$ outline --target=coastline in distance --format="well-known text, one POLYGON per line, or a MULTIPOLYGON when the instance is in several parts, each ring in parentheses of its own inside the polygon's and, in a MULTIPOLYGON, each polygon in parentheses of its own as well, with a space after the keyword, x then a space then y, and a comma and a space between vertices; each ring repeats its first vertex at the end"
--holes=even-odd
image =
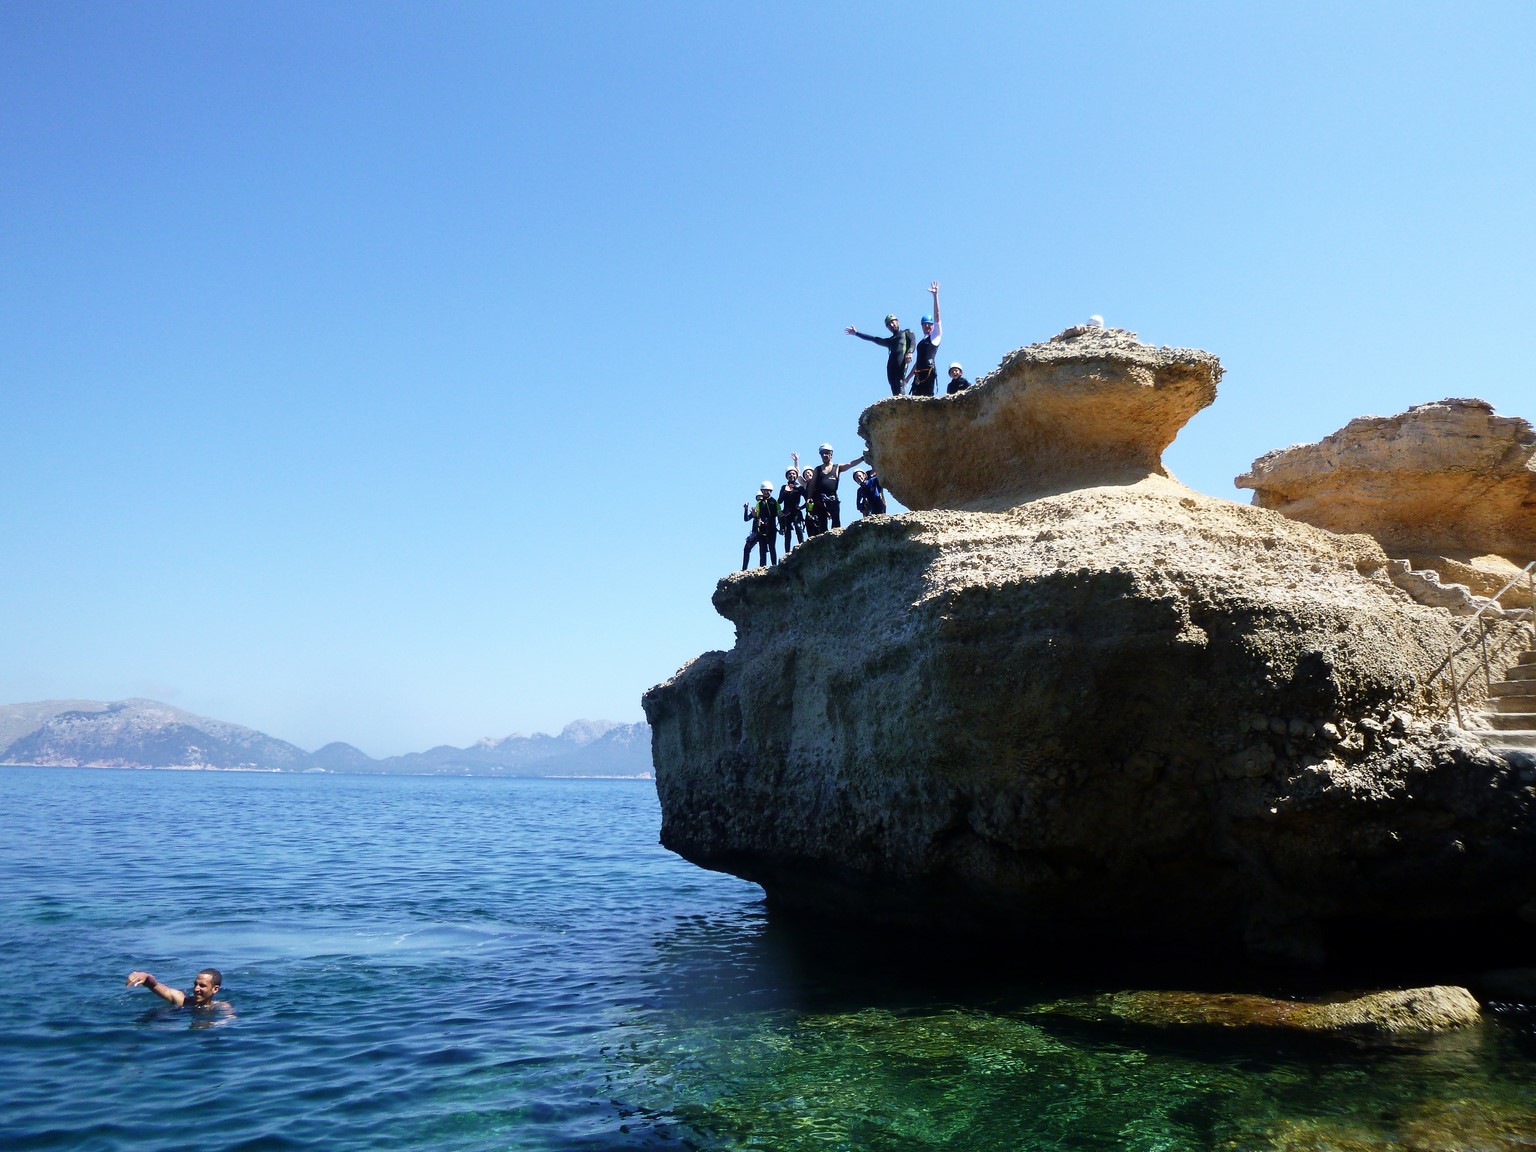
POLYGON ((651 774, 649 725, 580 720, 568 724, 558 735, 537 734, 484 739, 464 749, 443 745, 421 752, 375 760, 346 742, 330 743, 312 753, 253 729, 198 715, 157 701, 137 698, 118 701, 56 700, 0 706, 0 764, 58 767, 169 768, 294 772, 374 773, 416 775, 647 777, 651 774))

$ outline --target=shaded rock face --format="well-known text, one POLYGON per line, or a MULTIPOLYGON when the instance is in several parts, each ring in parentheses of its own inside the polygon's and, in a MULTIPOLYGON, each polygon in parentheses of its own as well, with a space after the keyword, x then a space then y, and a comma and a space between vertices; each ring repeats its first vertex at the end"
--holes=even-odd
POLYGON ((1507 761, 1428 722, 1424 685, 1448 650, 1457 622, 1447 611, 1417 604, 1388 580, 1384 552, 1367 536, 1337 536, 1264 510, 1205 497, 1155 475, 1138 482, 1073 490, 1000 512, 933 511, 874 518, 809 542, 779 567, 722 579, 714 604, 738 629, 735 649, 705 654, 645 695, 666 845, 693 862, 760 882, 773 906, 851 919, 1028 938, 1250 950, 1315 961, 1324 925, 1355 919, 1425 925, 1509 918, 1530 898, 1524 878, 1536 859, 1531 782, 1507 761))
POLYGON ((1216 356, 1198 350, 1158 348, 1139 343, 1134 334, 1120 329, 1074 328, 1049 341, 1017 349, 968 390, 948 397, 894 397, 874 404, 861 415, 859 430, 885 487, 910 509, 1002 509, 1027 499, 1090 484, 1130 483, 1150 475, 1165 475, 1160 456, 1189 418, 1214 401, 1222 369, 1216 356))
POLYGON ((1415 406, 1393 417, 1360 417, 1316 444, 1295 446, 1263 455, 1234 483, 1254 491, 1254 504, 1336 532, 1364 532, 1377 539, 1391 555, 1411 559, 1415 568, 1446 569, 1438 558, 1445 557, 1462 563, 1449 574, 1483 596, 1492 592, 1501 557, 1519 567, 1536 558, 1536 431, 1526 420, 1495 415, 1492 405, 1476 399, 1451 399, 1415 406))

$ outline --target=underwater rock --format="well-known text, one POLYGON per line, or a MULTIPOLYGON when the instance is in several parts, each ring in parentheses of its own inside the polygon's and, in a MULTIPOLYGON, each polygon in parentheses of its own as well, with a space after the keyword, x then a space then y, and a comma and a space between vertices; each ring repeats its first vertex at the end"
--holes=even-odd
POLYGON ((1477 1001, 1467 989, 1454 986, 1377 991, 1354 996, 1309 1001, 1284 999, 1248 994, 1141 990, 1107 994, 1080 1001, 1069 1001, 1053 1006, 1053 1013, 1090 1021, 1110 1021, 1159 1028, 1267 1028, 1288 1031, 1334 1033, 1383 1033, 1440 1032, 1477 1023, 1482 1018, 1477 1001))

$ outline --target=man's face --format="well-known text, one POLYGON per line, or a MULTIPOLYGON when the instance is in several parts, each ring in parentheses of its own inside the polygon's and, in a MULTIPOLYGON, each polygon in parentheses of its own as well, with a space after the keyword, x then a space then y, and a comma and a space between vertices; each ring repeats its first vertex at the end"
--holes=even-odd
POLYGON ((829 450, 821 450, 820 455, 824 463, 830 463, 833 456, 833 452, 829 450))
POLYGON ((949 375, 952 379, 961 377, 962 372, 960 368, 951 368, 949 371, 949 375))
POLYGON ((199 973, 196 978, 192 990, 191 999, 195 1005, 204 1005, 211 1002, 219 987, 207 973, 199 973))
POLYGON ((899 330, 899 321, 894 317, 886 320, 886 327, 893 333, 899 330))

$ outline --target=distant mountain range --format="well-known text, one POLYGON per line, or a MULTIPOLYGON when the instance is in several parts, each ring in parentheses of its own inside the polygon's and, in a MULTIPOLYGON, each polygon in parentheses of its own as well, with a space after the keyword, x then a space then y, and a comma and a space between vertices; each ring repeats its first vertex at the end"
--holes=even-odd
POLYGON ((376 760, 347 743, 331 743, 312 753, 253 729, 197 715, 147 698, 112 702, 59 700, 0 706, 0 764, 143 768, 158 767, 442 775, 509 776, 639 776, 651 773, 649 726, 643 723, 620 724, 603 721, 574 721, 557 736, 539 734, 483 740, 467 748, 439 746, 426 751, 376 760))

